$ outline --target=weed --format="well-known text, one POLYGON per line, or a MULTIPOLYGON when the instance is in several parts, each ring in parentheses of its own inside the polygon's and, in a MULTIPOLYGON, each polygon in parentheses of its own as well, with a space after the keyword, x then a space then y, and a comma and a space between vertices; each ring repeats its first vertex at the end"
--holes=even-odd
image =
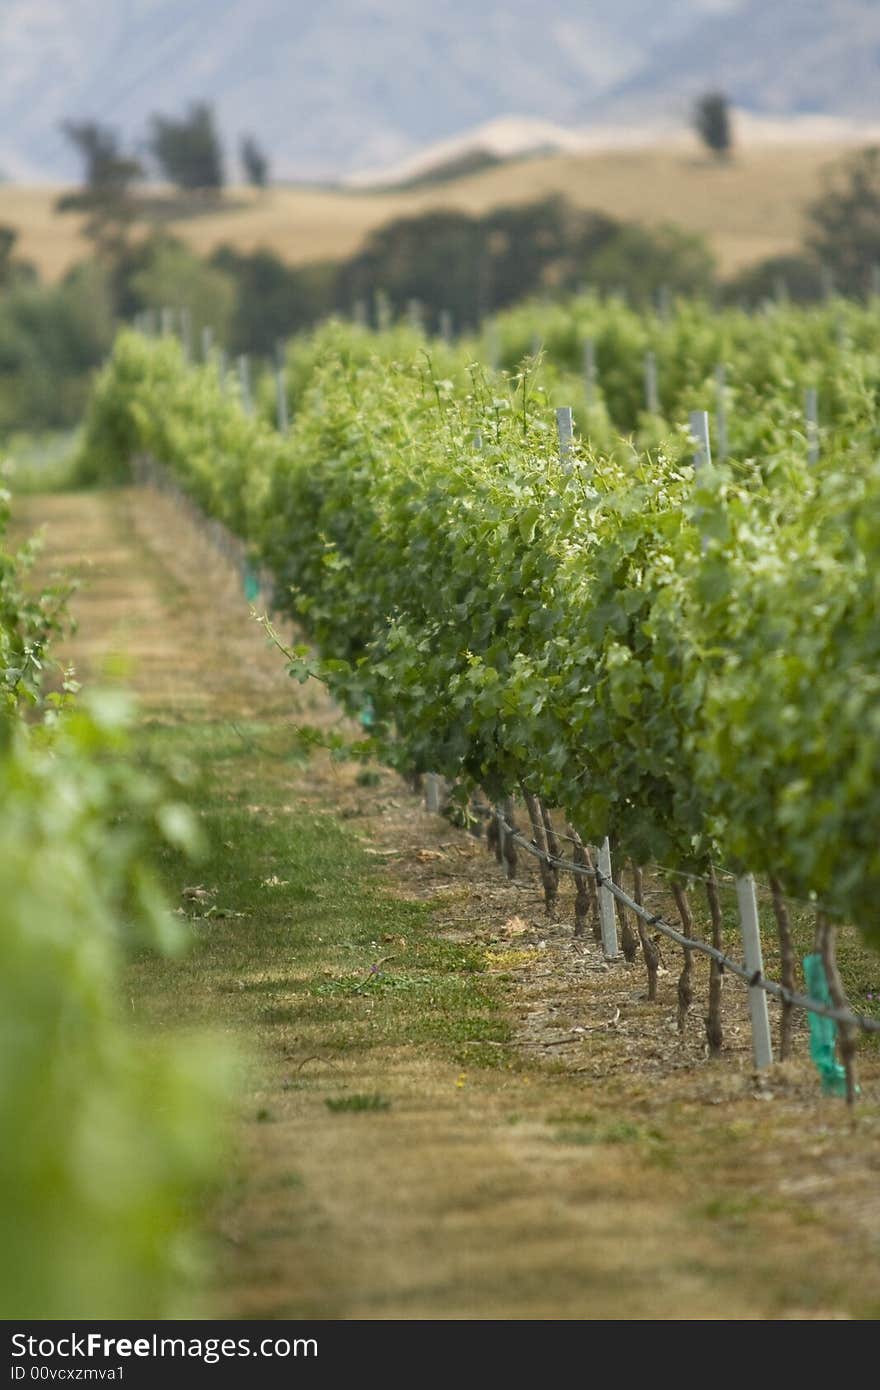
MULTIPOLYGON (((561 1112, 569 1117, 561 1122, 563 1126, 552 1136, 556 1142, 584 1145, 610 1145, 652 1142, 656 1139, 656 1134, 633 1122, 619 1120, 604 1124, 599 1123, 588 1111, 579 1116, 574 1112, 561 1112)), ((551 1117, 547 1123, 560 1123, 560 1121, 551 1117)))
POLYGON ((750 1217, 761 1211, 766 1202, 760 1194, 737 1192, 720 1192, 692 1207, 692 1214, 699 1219, 722 1223, 734 1228, 742 1228, 746 1226, 750 1217))
POLYGON ((378 1093, 370 1094, 357 1093, 349 1096, 325 1098, 325 1104, 332 1113, 352 1113, 386 1111, 390 1108, 392 1101, 378 1093))
POLYGON ((552 1125, 592 1125, 596 1123, 596 1114, 591 1111, 580 1111, 564 1110, 547 1116, 546 1123, 552 1125))

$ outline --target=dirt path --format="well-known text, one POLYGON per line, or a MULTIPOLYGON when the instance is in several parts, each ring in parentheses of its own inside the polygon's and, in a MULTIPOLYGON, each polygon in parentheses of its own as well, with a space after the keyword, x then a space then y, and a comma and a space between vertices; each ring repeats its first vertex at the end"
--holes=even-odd
MULTIPOLYGON (((414 1036, 343 1049, 334 1033, 334 999, 293 1007, 296 963, 288 953, 229 966, 235 923, 191 965, 141 971, 137 984, 155 1027, 176 1020, 182 980, 195 1013, 218 1018, 255 1050, 238 1128, 242 1163, 215 1223, 219 1243, 212 1306, 220 1316, 387 1318, 711 1318, 875 1316, 880 1312, 880 1092, 875 1052, 863 1063, 863 1104, 853 1127, 838 1103, 820 1100, 813 1074, 801 1064, 777 1070, 760 1085, 751 1074, 742 1003, 730 996, 726 1060, 705 1063, 699 1017, 682 1044, 671 1025, 674 972, 663 982, 664 1008, 647 1006, 636 967, 605 969, 595 947, 574 948, 569 925, 545 926, 533 874, 507 885, 474 840, 427 813, 391 774, 368 780, 320 755, 304 766, 279 761, 264 744, 295 719, 328 726, 338 719, 319 692, 292 684, 236 593, 236 584, 193 529, 152 492, 22 497, 15 507, 21 529, 47 525, 45 566, 78 568, 83 583, 73 605, 80 629, 69 645, 82 680, 123 676, 138 696, 145 722, 203 739, 233 727, 254 738, 253 755, 220 768, 226 795, 275 836, 289 818, 328 809, 359 834, 381 863, 389 904, 412 898, 429 905, 441 940, 477 942, 485 978, 501 989, 514 1038, 503 1066, 491 1066, 493 1042, 463 1038, 458 1054, 414 1036), (388 1108, 371 1114, 331 1110, 328 1098, 387 1096, 388 1108)), ((383 1027, 381 998, 356 997, 340 1017, 361 1036, 383 1027)), ((337 982, 330 954, 322 967, 320 939, 310 943, 310 968, 337 982)), ((357 885, 351 885, 344 911, 357 917, 357 885)), ((398 950, 396 940, 367 942, 385 955, 398 950)))

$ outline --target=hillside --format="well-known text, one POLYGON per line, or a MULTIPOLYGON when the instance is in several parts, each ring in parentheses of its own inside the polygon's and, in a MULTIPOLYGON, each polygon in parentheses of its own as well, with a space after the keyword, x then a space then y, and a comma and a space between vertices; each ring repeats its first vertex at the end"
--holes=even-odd
POLYGON ((75 160, 58 128, 62 119, 87 117, 117 125, 129 143, 142 141, 151 113, 178 111, 195 98, 214 102, 231 156, 243 131, 251 131, 270 151, 276 176, 288 179, 332 179, 401 162, 427 146, 504 116, 551 122, 569 129, 662 119, 682 121, 695 90, 720 82, 735 102, 756 111, 870 116, 874 111, 880 8, 871 0, 779 0, 772 6, 749 0, 589 0, 548 0, 538 16, 528 0, 488 0, 480 7, 452 0, 439 13, 424 0, 328 0, 321 6, 297 0, 117 0, 4 0, 0 19, 0 173, 23 182, 63 181, 76 176, 75 160))
MULTIPOLYGON (((842 156, 840 147, 801 144, 789 146, 764 145, 745 148, 729 167, 715 167, 694 148, 619 151, 587 155, 562 154, 501 163, 473 175, 444 183, 382 193, 302 188, 273 188, 262 194, 237 189, 218 204, 181 217, 179 203, 170 206, 167 226, 203 255, 225 242, 244 250, 268 246, 292 264, 352 253, 370 231, 391 218, 445 206, 479 214, 500 203, 528 201, 551 193, 563 193, 577 204, 623 218, 657 223, 671 220, 708 236, 725 274, 766 256, 795 249, 799 243, 805 206, 821 192, 824 171, 842 156)), ((0 219, 20 231, 19 253, 35 262, 46 277, 55 278, 89 250, 87 242, 78 234, 78 218, 52 213, 58 189, 5 187, 0 192, 0 219)))
POLYGON ((320 7, 298 0, 186 0, 119 0, 111 7, 99 0, 6 0, 0 20, 0 165, 12 177, 70 177, 75 167, 57 127, 62 118, 88 116, 118 124, 130 140, 141 134, 152 111, 175 109, 198 97, 214 101, 229 139, 250 128, 270 149, 282 177, 326 177, 395 161, 427 143, 512 110, 571 123, 585 104, 640 68, 649 42, 666 32, 677 36, 705 9, 705 0, 676 0, 661 23, 646 0, 594 0, 586 12, 579 0, 554 0, 539 24, 528 0, 493 0, 476 10, 464 0, 449 0, 441 18, 422 0, 328 0, 320 7))

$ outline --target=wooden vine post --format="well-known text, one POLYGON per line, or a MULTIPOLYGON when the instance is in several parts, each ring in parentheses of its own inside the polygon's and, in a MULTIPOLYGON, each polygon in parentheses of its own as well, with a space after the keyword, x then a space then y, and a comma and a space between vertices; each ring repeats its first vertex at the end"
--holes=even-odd
POLYGON ((280 434, 285 435, 289 428, 289 419, 286 383, 286 373, 283 365, 279 362, 276 366, 275 374, 276 386, 277 427, 280 434))
POLYGON ((619 955, 616 922, 615 901, 613 893, 605 884, 613 881, 610 842, 606 836, 600 849, 598 866, 601 877, 598 890, 600 926, 604 956, 609 960, 617 959, 619 955))
POLYGON ((556 418, 559 452, 560 461, 567 472, 571 471, 573 434, 573 415, 571 407, 562 407, 556 409, 556 418))
POLYGON ((392 308, 390 299, 386 291, 382 288, 376 288, 373 295, 374 318, 376 329, 381 333, 385 333, 390 329, 392 321, 392 308))
POLYGON ((585 401, 588 410, 592 408, 596 402, 597 369, 595 351, 595 342, 591 336, 584 339, 583 350, 583 358, 585 401))
MULTIPOLYGON (((598 897, 600 930, 604 954, 609 961, 618 957, 618 946, 614 895, 602 882, 599 886, 598 897)), ((570 406, 556 409, 556 418, 560 461, 566 473, 570 474, 573 466, 573 418, 570 406)), ((603 880, 612 881, 610 841, 606 837, 599 856, 599 870, 603 880)))
POLYGON ((708 412, 700 410, 690 412, 689 421, 690 432, 694 443, 694 467, 698 469, 711 463, 711 453, 708 412))
POLYGON ((425 805, 428 812, 434 814, 440 814, 442 802, 442 780, 438 773, 427 773, 424 778, 425 792, 425 805))
POLYGON ((184 306, 179 309, 180 336, 184 360, 188 365, 192 359, 192 315, 188 306, 184 306))
POLYGON ((755 883, 752 874, 737 877, 736 888, 745 964, 751 978, 756 980, 755 984, 749 986, 748 993, 752 1030, 755 1067, 759 1070, 771 1066, 773 1059, 766 993, 757 982, 763 975, 763 961, 755 883))
POLYGON ((253 408, 250 384, 250 369, 249 358, 245 353, 238 357, 238 369, 241 405, 244 412, 248 415, 252 414, 253 408))
MULTIPOLYGON (((789 915, 780 880, 774 876, 770 877, 770 885, 779 941, 781 965, 781 981, 784 988, 793 992, 796 984, 795 965, 795 952, 789 915)), ((781 1061, 791 1057, 793 1013, 793 1005, 787 1000, 783 1000, 781 1014, 779 1052, 781 1061)))

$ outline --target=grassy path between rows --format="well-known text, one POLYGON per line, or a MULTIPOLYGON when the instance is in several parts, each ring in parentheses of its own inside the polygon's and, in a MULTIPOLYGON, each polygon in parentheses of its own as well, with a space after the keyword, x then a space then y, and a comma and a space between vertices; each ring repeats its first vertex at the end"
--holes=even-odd
POLYGON ((864 1100, 854 1126, 839 1102, 823 1101, 808 1067, 781 1068, 760 1084, 750 1074, 747 1031, 732 1014, 726 1060, 710 1066, 702 1057, 700 1012, 684 1045, 670 1031, 671 1011, 645 1005, 636 968, 605 970, 593 947, 574 953, 568 926, 542 927, 534 878, 504 884, 476 841, 424 812, 397 777, 302 754, 293 725, 339 722, 320 691, 293 685, 225 573, 193 530, 153 494, 130 491, 19 498, 19 527, 47 526, 45 565, 76 567, 83 579, 74 606, 80 629, 67 645, 83 680, 123 679, 139 696, 143 744, 178 757, 194 768, 193 797, 209 836, 209 857, 195 868, 167 859, 168 889, 190 921, 194 949, 182 960, 134 962, 127 985, 135 1027, 151 1030, 210 1026, 233 1040, 241 1056, 225 1187, 206 1218, 212 1273, 206 1299, 211 1314, 232 1317, 731 1318, 880 1315, 880 1093, 876 1060, 863 1071, 864 1100))

